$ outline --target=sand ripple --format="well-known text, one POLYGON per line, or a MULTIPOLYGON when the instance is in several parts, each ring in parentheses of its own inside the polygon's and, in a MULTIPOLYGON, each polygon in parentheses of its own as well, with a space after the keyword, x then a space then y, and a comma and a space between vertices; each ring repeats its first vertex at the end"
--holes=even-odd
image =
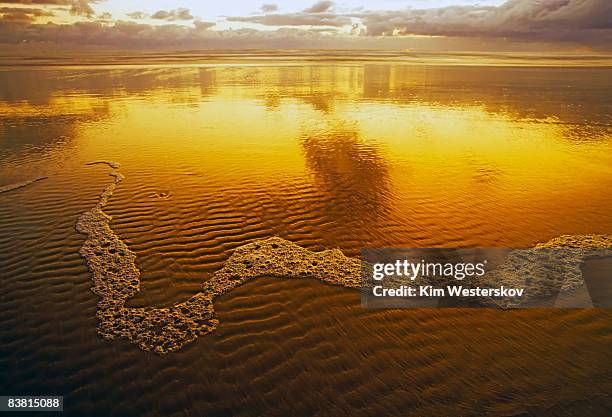
MULTIPOLYGON (((103 210, 116 187, 124 178, 117 170, 120 166, 117 162, 97 161, 90 164, 105 164, 112 168, 110 175, 116 179, 102 193, 96 206, 79 217, 76 228, 87 237, 80 251, 93 275, 93 292, 101 298, 98 305, 99 334, 106 339, 125 338, 145 350, 163 354, 176 351, 199 336, 212 332, 220 322, 215 317, 213 299, 254 278, 265 277, 292 278, 314 278, 330 284, 351 288, 360 288, 362 284, 362 268, 369 267, 357 259, 347 257, 338 249, 315 252, 278 237, 268 238, 238 247, 220 270, 216 271, 211 279, 204 283, 203 290, 186 301, 167 308, 137 307, 125 307, 126 302, 140 291, 140 272, 134 263, 136 256, 110 227, 111 218, 103 210)), ((594 236, 562 236, 530 249, 513 251, 504 264, 485 276, 497 283, 516 283, 524 273, 540 267, 540 258, 536 248, 576 248, 569 257, 565 250, 551 264, 561 272, 570 268, 574 273, 568 285, 580 284, 580 262, 590 253, 589 249, 612 248, 612 236, 604 235, 594 236)), ((539 290, 550 288, 550 283, 535 283, 539 290)))
POLYGON ((115 170, 120 165, 99 160, 114 169, 110 174, 116 180, 104 190, 96 206, 79 217, 76 227, 79 232, 86 234, 87 238, 80 251, 93 275, 93 290, 101 299, 98 304, 99 332, 105 339, 126 338, 143 349, 162 354, 178 350, 201 335, 212 332, 219 323, 214 317, 213 298, 226 292, 253 278, 268 276, 291 278, 313 277, 332 284, 355 288, 361 285, 361 265, 359 260, 348 258, 338 249, 319 252, 312 252, 288 241, 276 237, 245 245, 236 249, 223 268, 216 272, 211 280, 205 283, 204 290, 186 301, 167 308, 130 308, 125 306, 125 302, 140 290, 140 272, 134 263, 136 256, 112 230, 109 225, 111 217, 102 211, 117 186, 125 177, 115 170))

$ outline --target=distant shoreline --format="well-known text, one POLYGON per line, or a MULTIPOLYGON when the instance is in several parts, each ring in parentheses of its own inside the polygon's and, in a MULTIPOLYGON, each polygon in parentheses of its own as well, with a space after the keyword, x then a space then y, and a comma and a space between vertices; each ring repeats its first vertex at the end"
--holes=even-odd
POLYGON ((271 63, 275 65, 327 64, 338 63, 355 64, 382 63, 409 65, 441 66, 524 67, 595 68, 612 68, 612 54, 589 53, 585 54, 568 53, 448 52, 398 51, 312 50, 282 50, 278 51, 262 50, 234 50, 225 51, 211 50, 209 51, 165 51, 153 52, 131 51, 98 51, 89 53, 79 52, 37 52, 29 54, 7 53, 0 55, 0 68, 110 67, 123 66, 196 66, 221 65, 261 65, 271 63))

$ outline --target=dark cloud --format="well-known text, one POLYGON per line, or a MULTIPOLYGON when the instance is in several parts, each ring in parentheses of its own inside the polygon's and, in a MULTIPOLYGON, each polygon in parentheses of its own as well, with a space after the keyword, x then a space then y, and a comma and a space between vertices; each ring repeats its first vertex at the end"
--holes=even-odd
POLYGON ((456 6, 434 9, 412 9, 394 12, 362 12, 351 15, 361 19, 367 30, 367 34, 372 36, 402 34, 432 35, 462 37, 498 37, 516 40, 549 41, 599 42, 612 40, 610 29, 612 29, 612 0, 509 0, 499 7, 483 6, 456 6))
POLYGON ((95 13, 90 3, 94 3, 99 2, 105 0, 70 0, 68 3, 71 5, 70 10, 71 15, 92 17, 95 13))
POLYGON ((70 6, 69 10, 71 14, 76 15, 88 16, 89 17, 93 16, 95 13, 90 3, 97 3, 105 1, 103 0, 0 0, 0 3, 7 4, 32 5, 44 6, 45 5, 51 5, 70 6))
POLYGON ((26 13, 35 16, 53 16, 53 12, 39 8, 33 8, 11 7, 0 7, 0 14, 9 13, 26 13))
POLYGON ((172 21, 176 21, 183 20, 181 21, 189 20, 193 20, 194 17, 187 8, 179 8, 178 9, 166 11, 167 10, 162 10, 158 11, 151 16, 151 18, 155 19, 172 21))
POLYGON ((38 17, 49 16, 55 15, 50 11, 38 8, 31 8, 9 7, 0 7, 0 21, 7 22, 31 22, 35 21, 38 17))
POLYGON ((366 34, 372 36, 419 35, 482 39, 505 39, 512 42, 519 41, 548 43, 553 42, 569 42, 586 46, 610 48, 612 44, 612 0, 509 0, 499 6, 453 6, 429 9, 407 9, 396 11, 364 11, 348 13, 334 13, 330 11, 333 5, 332 1, 320 1, 302 12, 283 14, 267 14, 255 16, 229 17, 228 21, 255 23, 270 26, 327 26, 340 27, 346 25, 353 26, 352 34, 366 34), (360 22, 355 27, 353 20, 360 22))
POLYGON ((324 0, 323 1, 319 1, 309 8, 305 9, 304 12, 307 13, 322 13, 327 11, 330 10, 334 3, 332 1, 324 0))
POLYGON ((278 5, 274 4, 263 4, 260 9, 261 11, 265 13, 269 13, 274 12, 278 10, 278 5))

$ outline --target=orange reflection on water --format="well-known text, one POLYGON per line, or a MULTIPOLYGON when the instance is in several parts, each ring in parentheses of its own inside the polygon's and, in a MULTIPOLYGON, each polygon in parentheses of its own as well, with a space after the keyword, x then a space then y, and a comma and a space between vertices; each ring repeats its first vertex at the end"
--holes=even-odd
MULTIPOLYGON (((188 230, 212 230, 213 239, 238 244, 249 239, 274 234, 319 246, 340 246, 352 252, 363 246, 466 245, 527 245, 565 233, 607 233, 611 232, 612 174, 608 69, 426 67, 394 65, 334 65, 111 69, 4 72, 1 77, 6 88, 0 102, 3 142, 35 159, 38 149, 54 150, 51 159, 60 158, 67 142, 76 154, 67 164, 100 159, 120 160, 128 179, 113 203, 123 216, 158 216, 170 242, 196 246, 188 230), (216 228, 217 220, 210 212, 218 209, 231 219, 231 229, 216 228), (67 139, 54 143, 47 133, 61 125, 67 139), (172 194, 166 203, 154 200, 151 196, 172 194), (26 150, 25 145, 34 138, 39 142, 26 150)), ((0 161, 0 171, 13 176, 15 171, 0 161)))

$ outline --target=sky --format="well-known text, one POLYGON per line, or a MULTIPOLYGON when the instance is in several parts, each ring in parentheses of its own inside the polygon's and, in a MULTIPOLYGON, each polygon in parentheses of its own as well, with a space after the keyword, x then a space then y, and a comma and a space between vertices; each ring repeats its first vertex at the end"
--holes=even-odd
POLYGON ((256 48, 279 49, 303 48, 322 49, 376 49, 536 51, 583 51, 612 49, 612 0, 321 0, 317 1, 301 0, 226 0, 222 1, 168 0, 127 1, 122 0, 0 0, 0 44, 24 47, 32 46, 71 49, 108 48, 121 49, 213 49, 256 48))

